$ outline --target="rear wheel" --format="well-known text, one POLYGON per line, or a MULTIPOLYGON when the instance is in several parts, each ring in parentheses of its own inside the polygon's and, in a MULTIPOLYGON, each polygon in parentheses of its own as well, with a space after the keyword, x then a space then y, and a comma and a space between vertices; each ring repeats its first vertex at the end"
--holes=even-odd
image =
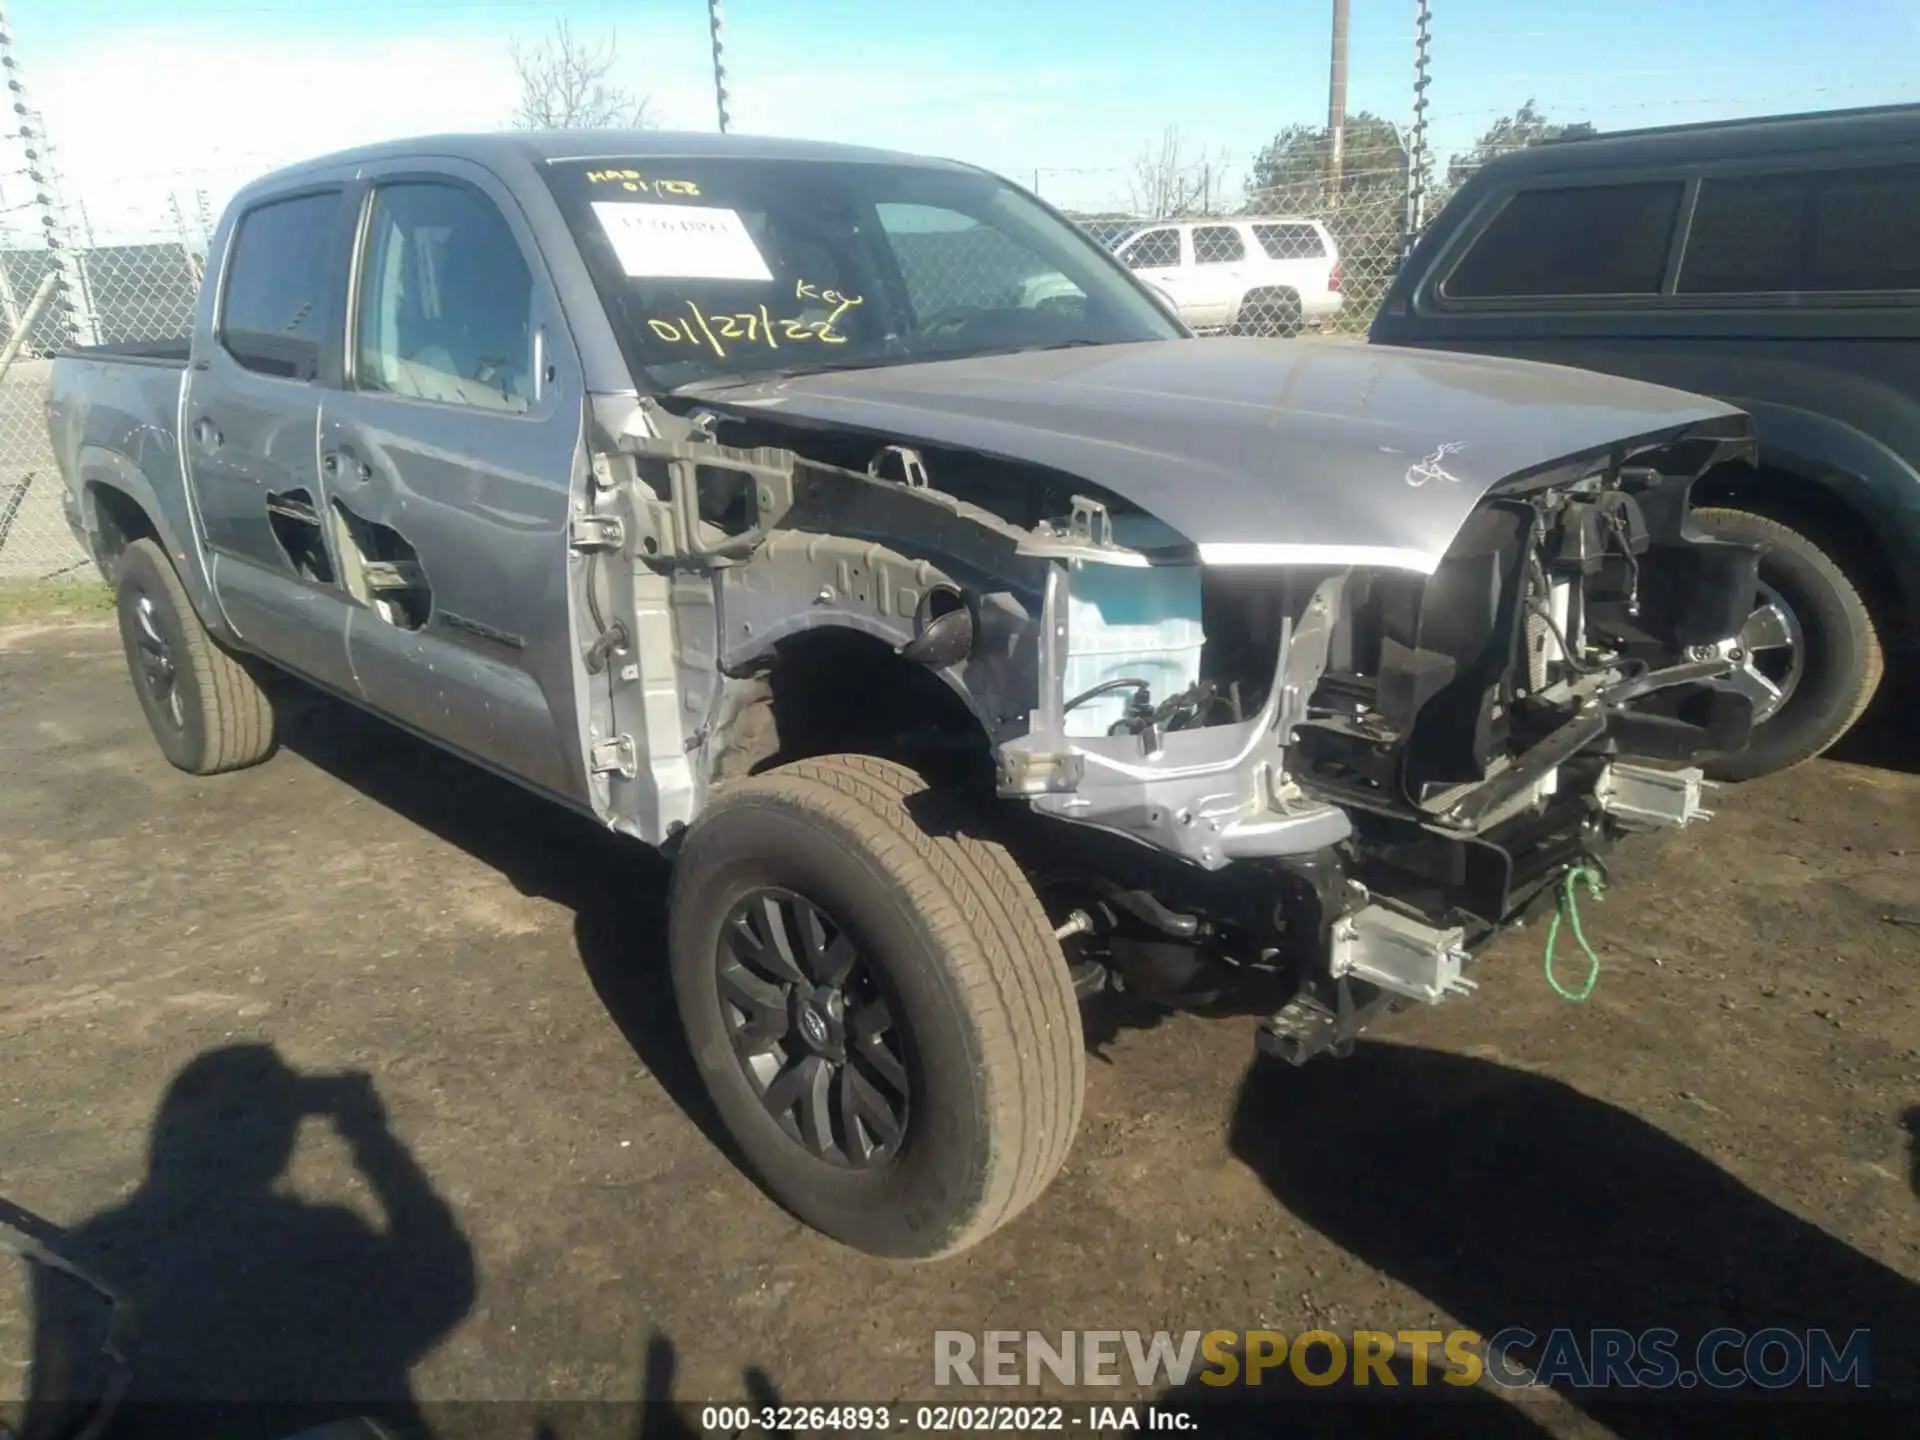
POLYGON ((115 566, 118 622, 133 684, 157 744, 171 764, 192 774, 207 775, 250 766, 269 756, 274 747, 274 713, 268 696, 245 662, 223 649, 202 625, 164 551, 153 540, 141 539, 128 545, 115 566))
POLYGON ((878 758, 846 755, 801 761, 730 786, 694 824, 674 865, 669 946, 676 997, 698 1067, 721 1117, 762 1186, 804 1221, 857 1248, 889 1257, 927 1259, 965 1249, 1014 1217, 1043 1190, 1064 1159, 1079 1119, 1085 1067, 1080 1019, 1066 967, 1032 887, 999 842, 981 837, 974 816, 912 771, 878 758))
POLYGON ((1303 314, 1299 294, 1290 288, 1268 287, 1249 290, 1242 299, 1231 333, 1241 335, 1292 337, 1298 335, 1303 327, 1303 314))
POLYGON ((1833 556, 1806 535, 1773 518, 1735 509, 1702 508, 1693 513, 1700 526, 1719 539, 1760 546, 1759 583, 1749 615, 1733 645, 1734 681, 1752 700, 1756 724, 1749 745, 1740 752, 1712 760, 1706 768, 1715 778, 1740 781, 1780 770, 1817 755, 1837 741, 1869 706, 1882 675, 1882 652, 1871 614, 1852 582, 1833 556))

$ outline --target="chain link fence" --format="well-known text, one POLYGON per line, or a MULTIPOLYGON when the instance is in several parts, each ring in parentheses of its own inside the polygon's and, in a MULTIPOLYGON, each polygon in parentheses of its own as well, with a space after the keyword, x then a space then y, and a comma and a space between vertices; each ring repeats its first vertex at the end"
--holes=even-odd
MULTIPOLYGON (((1405 254, 1411 221, 1408 173, 1402 154, 1381 165, 1376 150, 1336 163, 1324 138, 1263 151, 1235 203, 1177 206, 1155 215, 1122 208, 1072 214, 1084 230, 1175 303, 1186 322, 1203 333, 1363 337, 1405 254)), ((1217 192, 1226 186, 1162 183, 1153 189, 1217 192)))
MULTIPOLYGON (((1194 329, 1207 334, 1363 337, 1403 258, 1414 210, 1404 152, 1394 148, 1385 164, 1377 135, 1337 164, 1324 138, 1278 142, 1261 153, 1237 196, 1218 171, 1155 175, 1145 184, 1116 168, 1113 183, 1163 196, 1170 202, 1156 209, 1122 205, 1109 208, 1062 207, 1065 215, 1168 299, 1194 329)), ((914 306, 923 316, 946 310, 1079 304, 1079 291, 1004 234, 978 227, 937 232, 889 234, 914 306)), ((1044 194, 1043 171, 1026 172, 1044 194)))
POLYGON ((45 406, 53 352, 78 341, 113 344, 168 339, 189 333, 199 285, 200 259, 183 242, 98 245, 72 253, 72 265, 57 265, 58 252, 50 248, 0 247, 0 581, 90 576, 92 572, 65 519, 62 504, 63 487, 51 451, 45 406))

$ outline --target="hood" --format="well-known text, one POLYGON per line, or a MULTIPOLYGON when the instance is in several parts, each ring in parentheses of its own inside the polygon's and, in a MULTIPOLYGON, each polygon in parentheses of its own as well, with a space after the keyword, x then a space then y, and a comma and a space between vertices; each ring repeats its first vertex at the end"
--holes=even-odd
POLYGON ((853 428, 928 445, 962 448, 1053 469, 1113 492, 1186 535, 1209 564, 1366 564, 1432 571, 1477 503, 1502 480, 1628 441, 1657 438, 1709 420, 1727 437, 1746 434, 1741 412, 1709 399, 1648 384, 1535 362, 1338 342, 1216 338, 1041 351, 810 375, 700 390, 700 403, 806 423, 853 428))

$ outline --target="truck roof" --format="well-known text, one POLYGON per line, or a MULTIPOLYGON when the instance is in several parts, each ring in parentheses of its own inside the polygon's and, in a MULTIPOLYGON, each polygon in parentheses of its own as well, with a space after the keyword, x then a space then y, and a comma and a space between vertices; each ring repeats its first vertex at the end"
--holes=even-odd
POLYGON ((495 170, 572 159, 733 157, 752 160, 902 164, 958 170, 975 169, 954 161, 852 145, 772 137, 725 135, 708 132, 647 130, 533 130, 490 133, 458 133, 399 139, 325 154, 265 174, 245 188, 277 188, 309 173, 347 165, 410 157, 464 159, 495 170))
POLYGON ((1785 115, 1776 115, 1639 129, 1557 139, 1493 158, 1476 173, 1505 175, 1542 171, 1565 172, 1630 164, 1651 165, 1780 156, 1835 147, 1920 142, 1920 105, 1905 104, 1785 115))

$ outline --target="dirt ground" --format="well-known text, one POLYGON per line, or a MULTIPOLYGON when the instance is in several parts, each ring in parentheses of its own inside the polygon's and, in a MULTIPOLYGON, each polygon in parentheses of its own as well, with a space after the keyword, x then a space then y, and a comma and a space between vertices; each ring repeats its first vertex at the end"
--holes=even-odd
MULTIPOLYGON (((1898 1388, 1920 1374, 1920 1163, 1907 1130, 1920 1095, 1919 929, 1920 851, 1920 742, 1884 721, 1831 759, 1718 796, 1710 826, 1622 849, 1609 895, 1586 915, 1604 964, 1590 1002, 1570 1005, 1547 988, 1537 928, 1505 938, 1478 968, 1478 995, 1391 1018, 1350 1059, 1291 1070, 1254 1062, 1254 1018, 1128 1017, 1096 1027, 1084 1126, 1060 1179, 1035 1208, 973 1252, 927 1268, 870 1261, 801 1228, 745 1179, 716 1140, 678 1039, 662 965, 662 866, 646 853, 363 717, 318 705, 265 766, 201 781, 170 771, 146 735, 111 628, 95 621, 0 632, 0 1198, 60 1226, 143 1307, 139 1383, 156 1395, 211 1382, 255 1396, 293 1368, 312 1392, 441 1401, 522 1401, 526 1434, 574 1435, 570 1400, 640 1397, 869 1401, 934 1399, 934 1331, 1530 1327, 1873 1329, 1875 1378, 1898 1388)), ((1659 1435, 1686 1428, 1671 1399, 1496 1395, 1454 1391, 1465 1433, 1659 1435)), ((0 1301, 0 1337, 24 1335, 34 1317, 0 1301)))

